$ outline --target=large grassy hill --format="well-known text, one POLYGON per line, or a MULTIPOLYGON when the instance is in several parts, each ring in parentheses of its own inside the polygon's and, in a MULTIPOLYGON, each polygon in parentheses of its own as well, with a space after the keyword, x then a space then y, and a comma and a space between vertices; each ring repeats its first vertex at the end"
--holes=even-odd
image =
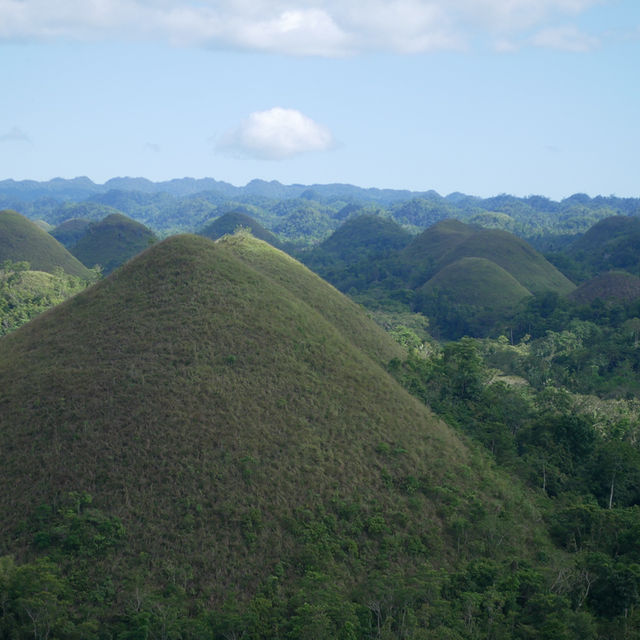
POLYGON ((147 248, 157 240, 155 234, 144 225, 121 214, 111 214, 97 223, 91 224, 77 242, 70 250, 80 261, 88 267, 99 265, 103 268, 103 273, 108 274, 131 258, 147 248))
POLYGON ((49 234, 33 222, 15 211, 5 210, 0 212, 0 266, 4 261, 18 262, 27 261, 34 270, 52 273, 58 268, 62 268, 66 273, 83 278, 90 278, 90 271, 49 234))
MULTIPOLYGON (((362 348, 348 327, 360 326, 381 342, 377 354, 395 351, 360 311, 293 261, 251 237, 217 243, 195 236, 178 236, 155 245, 104 280, 0 340, 0 483, 0 554, 14 553, 20 562, 44 553, 58 560, 86 605, 132 621, 150 593, 161 594, 163 606, 178 594, 190 602, 190 615, 196 615, 198 606, 216 607, 233 594, 237 603, 253 597, 253 607, 264 607, 265 590, 278 588, 281 597, 289 597, 324 574, 346 601, 360 600, 363 606, 400 588, 395 582, 486 556, 497 562, 511 554, 532 559, 544 541, 538 518, 521 490, 505 479, 401 387, 362 348), (376 575, 393 576, 395 587, 379 585, 376 575), (333 317, 341 307, 351 320, 333 317)), ((333 613, 326 624, 343 625, 333 613)))

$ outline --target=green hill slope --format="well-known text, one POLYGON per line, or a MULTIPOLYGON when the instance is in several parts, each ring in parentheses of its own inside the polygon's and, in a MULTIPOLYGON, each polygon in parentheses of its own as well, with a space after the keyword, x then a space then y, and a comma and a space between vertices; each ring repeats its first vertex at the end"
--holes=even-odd
POLYGON ((287 254, 252 240, 251 236, 242 233, 238 233, 218 240, 222 244, 248 265, 282 285, 295 296, 306 303, 342 332, 342 334, 376 362, 385 365, 392 359, 402 357, 402 350, 378 325, 371 322, 358 306, 347 297, 340 294, 332 286, 287 254))
POLYGON ((255 237, 264 241, 274 246, 279 247, 281 243, 276 236, 250 216, 240 211, 233 211, 223 215, 204 227, 198 233, 203 236, 215 240, 227 234, 233 234, 240 227, 248 228, 255 237))
POLYGON ((498 321, 513 314, 519 302, 531 295, 514 277, 496 263, 485 258, 473 257, 465 257, 448 264, 437 272, 435 276, 417 290, 415 302, 417 309, 432 320, 432 331, 436 334, 445 337, 464 335, 483 335, 490 331, 498 321))
POLYGON ((144 225, 121 214, 111 214, 101 221, 90 225, 75 245, 71 248, 71 252, 84 264, 88 267, 92 267, 97 264, 101 266, 106 275, 148 247, 156 241, 156 235, 144 225))
MULTIPOLYGON (((247 616, 269 597, 290 604, 290 621, 306 601, 324 612, 327 638, 341 636, 346 618, 351 626, 366 624, 348 612, 395 591, 412 576, 486 556, 498 563, 512 552, 523 557, 543 543, 537 517, 522 493, 461 443, 457 436, 403 389, 332 322, 312 306, 315 293, 305 298, 294 293, 296 275, 281 275, 283 255, 266 251, 257 260, 244 245, 260 241, 244 238, 240 246, 183 235, 155 245, 104 280, 0 340, 0 483, 11 490, 0 493, 0 549, 26 560, 44 552, 61 565, 83 607, 98 607, 103 625, 106 610, 132 634, 144 611, 148 626, 177 601, 193 617, 206 606, 228 621, 219 603, 253 599, 247 616), (335 610, 318 597, 318 584, 346 602, 335 610)), ((330 288, 325 295, 341 297, 330 288)))
POLYGON ((368 254, 382 254, 389 251, 397 251, 406 246, 413 237, 398 224, 392 220, 369 214, 365 214, 347 221, 317 248, 324 253, 329 253, 347 262, 357 260, 368 254))
POLYGON ((447 253, 451 251, 462 242, 476 233, 478 229, 454 219, 447 219, 433 225, 417 236, 405 249, 402 257, 410 263, 424 263, 426 260, 428 264, 435 265, 439 263, 447 253))
POLYGON ((27 218, 13 211, 5 210, 0 212, 0 265, 5 261, 19 262, 26 261, 30 263, 32 269, 49 273, 53 273, 58 266, 68 274, 88 279, 91 275, 90 271, 49 234, 27 218))
POLYGON ((532 293, 539 293, 550 290, 564 295, 576 287, 549 262, 522 239, 506 231, 480 228, 465 224, 456 220, 446 220, 431 227, 415 238, 404 250, 402 258, 411 265, 417 273, 426 274, 428 279, 434 276, 440 269, 463 258, 475 257, 490 260, 512 275, 520 284, 532 293))
POLYGON ((455 304, 465 304, 489 308, 501 313, 511 310, 524 298, 532 294, 510 274, 494 262, 485 258, 469 257, 460 259, 444 267, 419 290, 420 293, 432 293, 438 291, 446 291, 449 301, 455 304))
POLYGON ((588 271, 594 275, 611 270, 622 269, 640 276, 640 218, 624 216, 611 216, 594 224, 587 232, 568 247, 567 252, 570 257, 577 262, 586 266, 588 271))
POLYGON ((581 304, 590 304, 597 299, 604 301, 627 302, 640 298, 640 278, 631 274, 623 272, 608 272, 599 275, 582 284, 569 295, 570 299, 581 304))
POLYGON ((452 248, 439 262, 441 268, 464 257, 472 257, 485 258, 494 262, 510 274, 523 286, 533 293, 540 293, 550 291, 565 295, 575 288, 574 284, 570 281, 548 261, 523 240, 508 232, 495 229, 480 229, 452 248))
POLYGON ((77 243, 80 238, 85 234, 91 224, 90 220, 83 218, 71 218, 60 224, 49 232, 52 236, 68 249, 77 243))

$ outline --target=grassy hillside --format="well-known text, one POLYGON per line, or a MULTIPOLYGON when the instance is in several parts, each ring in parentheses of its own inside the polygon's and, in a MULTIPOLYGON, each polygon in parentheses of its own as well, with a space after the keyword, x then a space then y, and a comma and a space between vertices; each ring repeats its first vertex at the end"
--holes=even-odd
POLYGON ((415 307, 431 320, 433 334, 439 337, 456 337, 462 335, 487 335, 499 321, 512 315, 516 309, 518 304, 531 295, 514 277, 496 263, 485 258, 465 257, 448 264, 437 272, 435 276, 416 291, 415 307))
POLYGON ((0 212, 0 265, 5 261, 19 262, 27 261, 34 270, 52 273, 58 268, 62 268, 68 274, 87 279, 91 277, 90 271, 63 247, 59 242, 33 222, 14 211, 5 210, 0 212))
POLYGON ((376 362, 386 365, 391 359, 401 357, 402 353, 397 343, 389 338, 379 326, 371 322, 362 309, 347 297, 338 293, 332 286, 287 254, 252 240, 250 235, 239 233, 220 239, 220 243, 242 261, 285 288, 320 314, 339 330, 342 334, 376 362))
POLYGON ((505 231, 475 227, 453 220, 446 220, 431 227, 418 236, 404 251, 404 258, 411 263, 426 270, 431 269, 433 276, 442 268, 463 258, 474 257, 490 260, 512 275, 521 285, 533 293, 552 291, 563 294, 572 290, 575 286, 541 255, 523 240, 512 234, 505 231))
POLYGON ((419 289, 419 293, 426 294, 431 294, 435 292, 447 292, 448 300, 454 304, 467 304, 492 309, 499 313, 504 313, 514 308, 524 298, 532 294, 510 274, 494 262, 485 258, 467 257, 458 260, 447 265, 419 289))
POLYGON ((523 240, 512 234, 504 231, 493 229, 481 229, 466 238, 445 255, 439 262, 440 266, 445 266, 464 257, 474 257, 485 258, 494 262, 514 277, 518 282, 532 293, 539 293, 551 291, 561 294, 565 294, 571 291, 576 286, 542 256, 523 240))
POLYGON ((91 224, 91 220, 84 218, 72 218, 63 222, 53 229, 48 232, 68 249, 77 243, 80 238, 85 234, 91 224))
MULTIPOLYGON (((194 236, 179 236, 155 245, 101 282, 0 340, 0 448, 3 452, 0 481, 11 490, 0 494, 0 549, 24 561, 44 552, 57 559, 86 607, 128 622, 131 630, 137 612, 149 611, 147 620, 157 620, 159 610, 145 603, 156 593, 163 608, 171 601, 188 602, 189 616, 198 616, 198 607, 253 600, 251 612, 269 597, 288 598, 294 612, 306 602, 323 610, 328 630, 319 637, 339 637, 346 620, 328 606, 314 590, 320 577, 353 608, 393 593, 413 577, 485 557, 499 564, 511 554, 532 559, 546 544, 537 515, 520 489, 495 472, 483 456, 473 452, 356 345, 342 327, 359 324, 375 336, 376 329, 363 318, 332 321, 341 296, 277 252, 252 238, 216 243, 194 236), (313 306, 324 296, 327 305, 313 306)), ((359 315, 358 308, 346 304, 345 314, 359 315)))
POLYGON ((403 258, 411 263, 422 263, 426 261, 433 265, 438 264, 444 257, 448 253, 465 240, 475 234, 479 229, 453 219, 447 219, 432 226, 416 237, 406 248, 403 253, 403 258))
POLYGON ((84 264, 89 267, 100 265, 106 275, 154 243, 157 239, 154 233, 144 225, 121 214, 111 214, 101 221, 90 225, 75 245, 71 248, 71 252, 84 264))
POLYGON ((329 253, 347 262, 362 258, 365 254, 383 254, 389 251, 397 251, 406 246, 411 240, 412 236, 393 220, 370 214, 366 214, 348 220, 320 245, 320 249, 324 252, 329 253))
POLYGON ((255 237, 277 247, 282 245, 276 236, 250 216, 241 211, 233 211, 223 215, 204 227, 199 231, 199 235, 215 240, 227 234, 233 234, 238 228, 243 227, 249 229, 255 237))
POLYGON ((611 216, 594 224, 586 233, 569 246, 566 252, 574 261, 584 266, 589 274, 596 275, 611 270, 623 269, 636 275, 640 275, 640 219, 636 217, 620 216, 611 216))
POLYGON ((590 304, 599 299, 603 301, 624 302, 629 302, 640 298, 640 278, 631 274, 623 272, 606 272, 582 284, 569 295, 570 299, 581 304, 590 304))

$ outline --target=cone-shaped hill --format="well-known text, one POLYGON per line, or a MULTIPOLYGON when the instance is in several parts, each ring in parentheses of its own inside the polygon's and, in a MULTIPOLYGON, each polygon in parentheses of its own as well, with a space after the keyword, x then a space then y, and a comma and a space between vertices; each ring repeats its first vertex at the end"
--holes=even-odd
POLYGON ((204 227, 198 234, 214 240, 228 234, 232 234, 240 228, 248 228, 255 237, 264 241, 273 246, 278 247, 282 244, 274 234, 263 226, 250 216, 241 211, 232 211, 223 215, 204 227))
POLYGON ((99 264, 102 268, 104 273, 108 274, 131 258, 147 248, 157 240, 155 234, 143 224, 133 220, 122 214, 117 213, 109 215, 101 221, 97 223, 90 224, 78 241, 70 250, 85 266, 92 267, 99 264))
POLYGON ((449 300, 455 304, 477 305, 493 309, 497 314, 503 314, 514 310, 519 301, 532 294, 511 275, 501 267, 488 259, 467 257, 449 264, 442 269, 421 288, 417 293, 426 294, 442 291, 450 292, 449 300))
POLYGON ((392 566, 395 576, 409 575, 421 567, 451 566, 471 554, 501 557, 511 549, 535 548, 540 528, 525 498, 477 454, 471 454, 454 433, 404 390, 369 356, 349 327, 360 327, 381 342, 375 354, 395 352, 367 318, 339 319, 336 314, 357 316, 361 311, 289 258, 250 236, 216 243, 197 236, 177 236, 155 245, 100 282, 0 340, 0 483, 8 489, 0 493, 0 549, 22 558, 27 550, 77 549, 78 535, 67 543, 57 527, 44 534, 41 504, 55 509, 69 495, 91 494, 95 511, 120 519, 126 532, 121 546, 91 557, 93 565, 123 592, 145 581, 148 589, 172 584, 214 605, 233 590, 242 601, 272 577, 287 590, 308 571, 325 571, 339 590, 363 583, 375 566, 392 566))
POLYGON ((52 236, 68 249, 77 243, 80 238, 84 235, 91 224, 91 220, 84 218, 72 218, 65 221, 57 226, 49 232, 52 236))
POLYGON ((599 299, 603 301, 625 302, 629 302, 640 298, 640 277, 624 272, 608 272, 599 275, 582 284, 569 295, 569 298, 578 303, 583 304, 590 304, 599 299))
POLYGON ((405 247, 412 239, 412 235, 394 221, 380 216, 369 214, 365 214, 346 221, 326 240, 318 247, 322 252, 331 254, 347 262, 352 261, 368 254, 382 254, 389 251, 397 251, 405 247))
POLYGON ((637 217, 617 216, 611 216, 600 221, 593 225, 587 232, 568 247, 567 252, 574 260, 587 266, 589 271, 594 275, 611 270, 623 269, 640 276, 640 221, 637 217))
POLYGON ((89 278, 91 274, 87 268, 53 237, 29 219, 14 211, 6 210, 0 212, 0 264, 7 260, 14 262, 28 261, 32 269, 49 273, 53 273, 57 267, 62 268, 66 273, 83 278, 89 278))
POLYGON ((576 287, 549 262, 522 239, 506 231, 474 227, 454 220, 446 220, 431 227, 421 234, 405 250, 405 258, 410 262, 417 265, 423 264, 425 269, 431 268, 433 276, 442 268, 463 258, 482 258, 492 261, 514 277, 522 286, 532 293, 552 291, 562 294, 568 293, 576 287))

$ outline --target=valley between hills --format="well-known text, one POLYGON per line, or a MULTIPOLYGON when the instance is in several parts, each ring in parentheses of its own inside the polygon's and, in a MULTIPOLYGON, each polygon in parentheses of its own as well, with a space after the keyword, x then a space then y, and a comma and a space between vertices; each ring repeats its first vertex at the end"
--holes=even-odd
POLYGON ((558 203, 539 196, 490 198, 372 189, 341 185, 284 185, 256 180, 241 188, 210 179, 155 182, 120 177, 102 185, 78 178, 45 182, 0 181, 0 634, 0 638, 110 639, 509 639, 624 640, 640 635, 640 199, 575 195, 558 203))

